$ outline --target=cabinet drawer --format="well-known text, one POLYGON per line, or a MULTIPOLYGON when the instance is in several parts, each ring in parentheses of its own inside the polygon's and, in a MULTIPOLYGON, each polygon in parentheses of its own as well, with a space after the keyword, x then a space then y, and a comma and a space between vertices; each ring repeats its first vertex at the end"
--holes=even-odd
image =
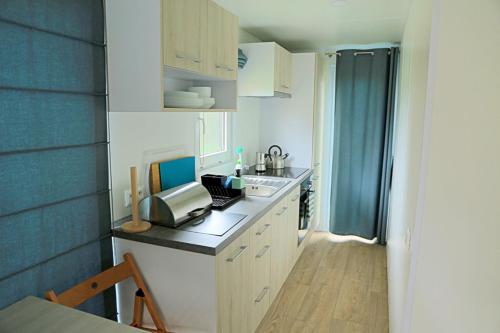
POLYGON ((255 250, 258 251, 263 247, 271 244, 272 226, 270 213, 268 213, 252 227, 251 231, 252 243, 255 250))
POLYGON ((297 185, 288 196, 288 199, 289 205, 292 204, 298 203, 298 202, 300 198, 300 185, 297 185))

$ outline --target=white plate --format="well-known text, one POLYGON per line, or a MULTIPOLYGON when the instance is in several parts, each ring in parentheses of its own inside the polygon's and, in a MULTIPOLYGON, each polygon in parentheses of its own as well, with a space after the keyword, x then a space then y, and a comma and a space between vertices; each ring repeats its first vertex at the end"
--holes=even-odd
POLYGON ((198 93, 199 95, 199 97, 211 97, 211 87, 191 87, 187 89, 191 92, 198 93))
POLYGON ((204 102, 202 98, 197 98, 175 97, 168 97, 166 98, 165 99, 165 107, 174 108, 201 108, 204 102))
POLYGON ((199 108, 205 109, 209 109, 215 105, 215 98, 207 97, 202 97, 203 101, 203 103, 201 107, 199 108))
POLYGON ((200 97, 198 93, 196 92, 177 91, 165 91, 164 96, 165 97, 173 97, 178 98, 176 97, 185 98, 196 98, 200 97))

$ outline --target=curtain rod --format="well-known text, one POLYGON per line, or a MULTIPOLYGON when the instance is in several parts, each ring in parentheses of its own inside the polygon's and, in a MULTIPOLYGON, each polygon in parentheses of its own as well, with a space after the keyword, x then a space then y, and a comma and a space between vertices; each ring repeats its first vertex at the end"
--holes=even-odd
MULTIPOLYGON (((355 53, 354 51, 354 56, 361 55, 372 55, 372 57, 375 53, 372 51, 356 51, 355 53)), ((343 55, 339 52, 328 52, 324 54, 329 57, 336 56, 341 56, 343 55)), ((389 49, 388 53, 390 56, 391 52, 390 49, 389 49)))

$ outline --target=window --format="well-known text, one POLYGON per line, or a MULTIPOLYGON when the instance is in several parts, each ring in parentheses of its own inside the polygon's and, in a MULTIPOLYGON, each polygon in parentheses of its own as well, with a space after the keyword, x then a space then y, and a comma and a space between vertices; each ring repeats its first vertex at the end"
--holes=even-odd
POLYGON ((200 167, 203 169, 230 162, 231 158, 232 144, 232 117, 229 113, 213 112, 200 113, 199 140, 199 145, 200 167))

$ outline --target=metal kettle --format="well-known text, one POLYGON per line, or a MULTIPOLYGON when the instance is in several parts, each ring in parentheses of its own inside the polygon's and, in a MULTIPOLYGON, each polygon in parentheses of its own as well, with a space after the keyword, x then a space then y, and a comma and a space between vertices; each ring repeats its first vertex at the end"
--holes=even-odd
POLYGON ((290 155, 287 153, 283 155, 283 153, 281 147, 277 145, 272 145, 268 150, 267 156, 269 160, 268 161, 268 166, 273 169, 283 169, 285 166, 285 159, 290 155))

